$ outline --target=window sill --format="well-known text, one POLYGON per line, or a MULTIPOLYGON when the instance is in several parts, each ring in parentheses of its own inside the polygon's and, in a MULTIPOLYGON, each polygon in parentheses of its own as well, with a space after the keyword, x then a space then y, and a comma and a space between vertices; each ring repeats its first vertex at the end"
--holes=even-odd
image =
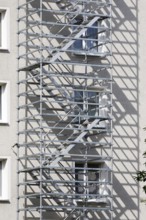
POLYGON ((86 56, 101 57, 102 58, 108 55, 109 54, 104 52, 102 53, 103 52, 93 51, 92 50, 90 51, 76 50, 72 53, 75 55, 81 56, 85 55, 83 56, 87 55, 86 56))
POLYGON ((1 47, 0 48, 0 52, 10 52, 9 48, 1 47))
POLYGON ((9 125, 9 122, 7 121, 0 120, 0 125, 9 125))
POLYGON ((10 199, 8 198, 1 198, 0 196, 0 202, 10 202, 10 199))
MULTIPOLYGON (((97 199, 89 199, 85 202, 91 205, 97 205, 98 204, 102 205, 106 204, 104 205, 108 204, 108 202, 107 198, 101 198, 97 199)), ((81 204, 83 204, 85 201, 81 199, 76 199, 78 200, 75 200, 78 205, 81 204)))

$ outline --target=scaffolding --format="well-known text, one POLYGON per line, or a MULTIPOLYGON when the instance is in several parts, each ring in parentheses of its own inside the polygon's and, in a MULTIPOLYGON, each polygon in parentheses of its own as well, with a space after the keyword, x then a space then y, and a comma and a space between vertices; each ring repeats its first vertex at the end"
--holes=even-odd
POLYGON ((112 220, 112 136, 112 54, 111 45, 112 39, 111 35, 112 29, 112 0, 18 0, 18 151, 17 149, 18 161, 18 211, 17 220, 25 219, 26 220, 72 220, 70 219, 82 220, 93 219, 112 220))

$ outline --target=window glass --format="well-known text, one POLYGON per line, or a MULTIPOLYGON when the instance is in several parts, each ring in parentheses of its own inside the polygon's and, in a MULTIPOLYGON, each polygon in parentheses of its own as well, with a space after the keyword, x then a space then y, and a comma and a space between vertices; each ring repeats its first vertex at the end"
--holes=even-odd
POLYGON ((79 109, 84 111, 84 114, 93 115, 93 116, 97 113, 99 112, 99 94, 98 92, 82 91, 74 91, 74 99, 76 103, 77 101, 77 104, 79 108, 79 109))
POLYGON ((97 32, 97 23, 98 22, 94 23, 92 28, 88 28, 86 33, 86 37, 92 40, 87 40, 86 43, 86 48, 88 49, 92 49, 96 47, 97 43, 97 42, 93 40, 96 40, 98 35, 97 32))
POLYGON ((75 186, 75 190, 77 194, 99 194, 99 186, 98 181, 99 183, 99 171, 96 169, 100 167, 100 165, 98 164, 93 164, 87 163, 89 164, 80 163, 76 163, 75 166, 76 167, 75 172, 75 178, 76 182, 75 186))
POLYGON ((75 91, 75 102, 77 102, 80 109, 83 110, 83 91, 75 91))
POLYGON ((76 164, 76 167, 78 167, 75 171, 75 175, 76 185, 76 193, 80 194, 84 193, 84 181, 83 183, 84 179, 84 174, 85 176, 83 169, 79 169, 79 167, 84 168, 83 167, 83 165, 81 164, 76 164), (81 181, 83 182, 80 182, 81 181))
MULTIPOLYGON (((97 41, 98 35, 98 31, 97 27, 98 23, 96 22, 91 26, 93 27, 90 27, 86 30, 84 34, 79 37, 84 39, 78 39, 74 42, 73 47, 74 49, 79 50, 90 50, 96 48, 97 44, 98 46, 96 39, 97 41)), ((77 30, 77 28, 74 28, 74 30, 77 30)))

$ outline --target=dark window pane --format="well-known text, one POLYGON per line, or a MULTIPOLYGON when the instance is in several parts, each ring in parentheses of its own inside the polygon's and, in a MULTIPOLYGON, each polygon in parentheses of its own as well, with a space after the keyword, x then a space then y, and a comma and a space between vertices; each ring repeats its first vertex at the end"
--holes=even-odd
POLYGON ((83 91, 75 91, 74 96, 75 94, 75 102, 79 102, 78 105, 83 111, 83 91))
POLYGON ((83 49, 82 44, 82 40, 76 40, 74 43, 74 49, 78 50, 82 50, 83 49))
POLYGON ((92 26, 95 26, 95 29, 94 27, 90 28, 87 29, 87 36, 86 37, 90 39, 93 39, 91 40, 87 40, 86 43, 87 49, 91 49, 95 47, 96 45, 96 41, 95 43, 94 39, 97 39, 97 23, 96 23, 92 26))
MULTIPOLYGON (((84 34, 79 37, 84 39, 82 40, 75 40, 74 44, 73 45, 73 49, 78 50, 89 50, 96 47, 97 43, 95 40, 98 38, 98 34, 97 23, 96 21, 92 26, 91 28, 90 26, 84 34), (92 39, 90 40, 85 40, 87 39, 92 39)), ((76 30, 74 27, 74 31, 76 30)))
POLYGON ((82 163, 80 163, 75 165, 76 166, 75 173, 75 181, 76 179, 75 189, 76 193, 82 194, 86 192, 88 194, 98 194, 99 192, 99 175, 99 171, 96 169, 99 168, 99 164, 88 164, 87 167, 82 163), (82 168, 86 167, 85 168, 85 169, 82 168), (81 167, 82 169, 79 168, 81 167), (83 182, 78 182, 81 181, 83 182), (91 181, 93 182, 90 182, 91 181))

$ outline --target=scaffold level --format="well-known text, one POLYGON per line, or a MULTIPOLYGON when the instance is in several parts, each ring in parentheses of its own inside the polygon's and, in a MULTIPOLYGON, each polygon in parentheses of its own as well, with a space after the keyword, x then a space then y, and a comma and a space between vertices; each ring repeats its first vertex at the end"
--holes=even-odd
POLYGON ((112 0, 18 0, 18 148, 17 152, 18 160, 18 211, 17 220, 85 220, 92 219, 113 220, 112 189, 112 48, 112 0))

